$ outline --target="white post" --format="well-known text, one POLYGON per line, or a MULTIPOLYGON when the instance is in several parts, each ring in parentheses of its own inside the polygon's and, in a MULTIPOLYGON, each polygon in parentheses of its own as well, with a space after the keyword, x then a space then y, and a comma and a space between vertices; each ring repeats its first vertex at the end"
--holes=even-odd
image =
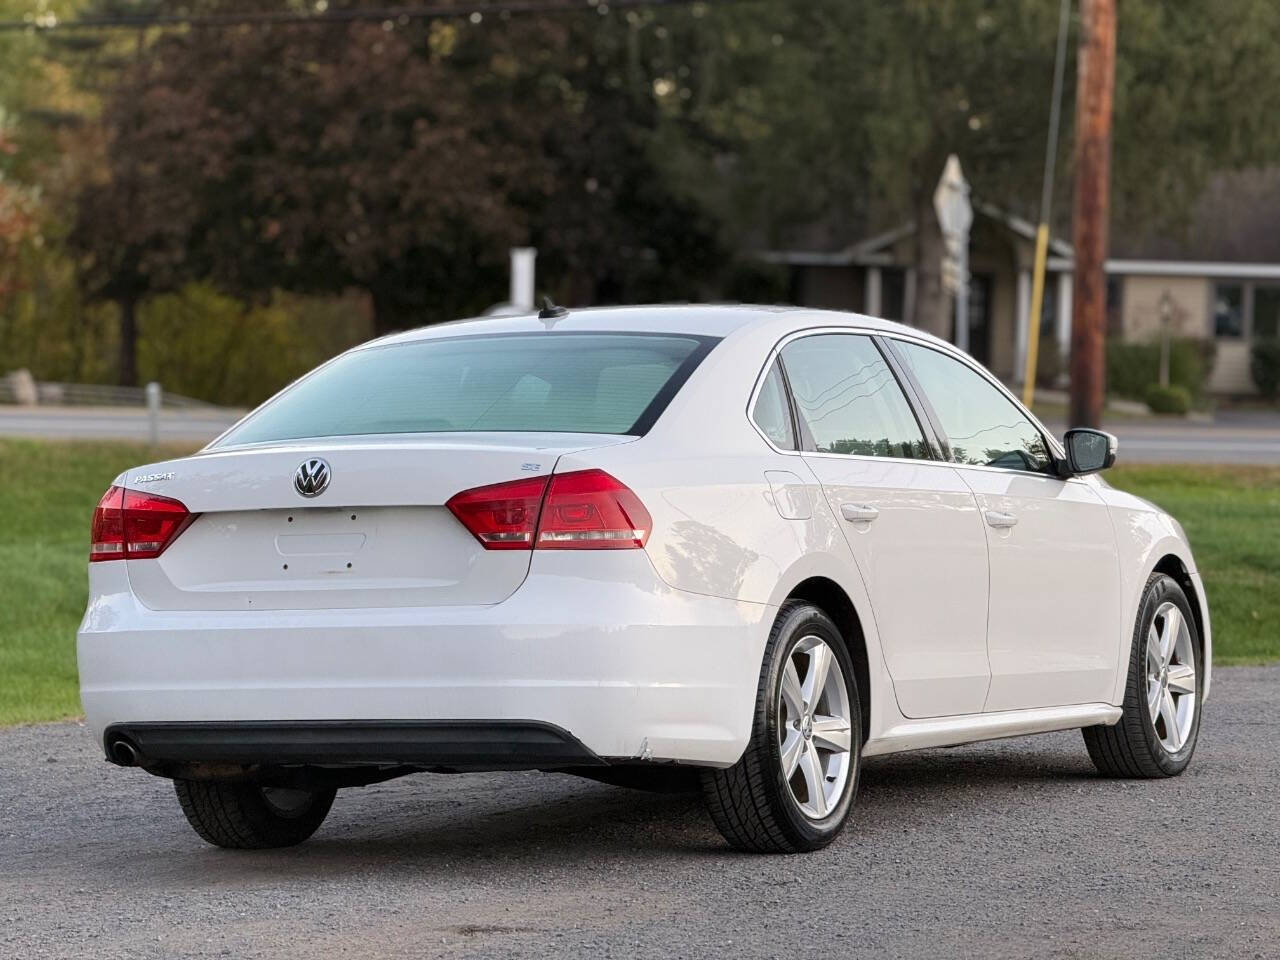
POLYGON ((1028 324, 1031 293, 1031 271, 1023 269, 1018 272, 1016 294, 1016 339, 1014 376, 1018 383, 1025 379, 1025 370, 1029 328, 1028 324))
POLYGON ((509 302, 515 307, 523 311, 530 311, 534 308, 535 286, 535 264, 537 252, 535 248, 524 247, 510 249, 510 283, 509 302))
POLYGON ((958 278, 958 287, 955 297, 954 321, 955 325, 953 341, 959 349, 968 352, 969 346, 968 294, 969 286, 968 261, 968 246, 966 237, 966 243, 960 249, 957 260, 958 278))
POLYGON ((877 266, 867 267, 864 303, 864 313, 877 318, 881 316, 882 304, 882 279, 881 268, 877 266))
POLYGON ((145 386, 145 394, 149 425, 149 438, 151 446, 159 443, 159 417, 162 399, 162 389, 160 383, 152 381, 145 386))
POLYGON ((1059 354, 1063 363, 1063 370, 1067 370, 1067 362, 1070 352, 1071 324, 1073 303, 1072 298, 1073 275, 1071 271, 1062 271, 1057 274, 1057 291, 1058 295, 1057 316, 1057 335, 1059 343, 1059 354))

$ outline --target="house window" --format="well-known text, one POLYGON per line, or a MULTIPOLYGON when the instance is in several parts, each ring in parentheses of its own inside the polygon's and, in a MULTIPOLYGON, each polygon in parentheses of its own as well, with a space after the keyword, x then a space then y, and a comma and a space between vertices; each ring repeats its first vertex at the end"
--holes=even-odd
POLYGON ((1107 337, 1120 338, 1123 333, 1123 283, 1121 277, 1110 276, 1106 277, 1106 315, 1107 337))
POLYGON ((1280 285, 1255 285, 1253 293, 1253 311, 1252 336, 1256 339, 1273 339, 1280 335, 1280 285))
POLYGON ((1215 286, 1213 304, 1213 315, 1214 333, 1216 337, 1238 339, 1244 336, 1244 286, 1236 283, 1220 283, 1215 286))

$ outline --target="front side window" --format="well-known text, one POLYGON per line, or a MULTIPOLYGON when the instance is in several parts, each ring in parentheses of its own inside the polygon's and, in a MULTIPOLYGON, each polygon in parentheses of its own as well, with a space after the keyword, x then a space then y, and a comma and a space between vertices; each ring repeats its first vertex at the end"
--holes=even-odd
POLYGON ((930 455, 924 436, 893 374, 871 339, 856 334, 815 335, 791 342, 781 352, 802 428, 807 428, 816 452, 916 459, 928 459, 930 455))
POLYGON ((1028 471, 1048 472, 1052 459, 1042 434, 1009 398, 969 366, 936 350, 903 341, 894 341, 894 348, 911 370, 937 414, 951 445, 953 461, 960 464, 989 466, 1028 471))
POLYGON ((418 340, 351 351, 306 377, 231 431, 218 445, 337 436, 449 432, 547 432, 642 435, 714 341, 690 336, 634 334, 547 333, 418 340))
POLYGON ((778 363, 775 359, 769 370, 753 408, 752 417, 757 426, 776 447, 785 450, 795 450, 796 446, 790 411, 784 383, 778 363))

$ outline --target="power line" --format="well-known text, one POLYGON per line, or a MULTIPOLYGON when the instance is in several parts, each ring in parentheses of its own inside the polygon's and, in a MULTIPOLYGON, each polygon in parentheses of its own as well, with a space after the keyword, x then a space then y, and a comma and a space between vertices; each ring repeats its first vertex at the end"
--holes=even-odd
POLYGON ((603 15, 618 9, 690 6, 711 6, 743 0, 497 0, 491 3, 465 5, 445 4, 375 8, 325 10, 313 13, 294 11, 258 11, 185 15, 123 16, 93 16, 61 21, 51 14, 34 15, 19 21, 0 21, 0 32, 22 31, 47 34, 57 32, 85 30, 137 29, 161 27, 220 28, 262 25, 298 25, 315 26, 347 24, 357 22, 380 22, 403 26, 414 21, 438 19, 468 19, 477 23, 489 16, 594 12, 603 15))

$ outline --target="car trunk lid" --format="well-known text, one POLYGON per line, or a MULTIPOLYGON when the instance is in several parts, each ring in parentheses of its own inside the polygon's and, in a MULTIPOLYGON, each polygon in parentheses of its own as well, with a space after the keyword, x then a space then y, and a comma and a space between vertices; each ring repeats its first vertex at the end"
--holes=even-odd
POLYGON ((444 505, 461 490, 523 477, 548 476, 563 453, 630 441, 630 436, 566 434, 453 434, 428 437, 366 437, 220 449, 126 473, 122 484, 180 500, 197 518, 156 560, 128 561, 131 587, 142 604, 157 610, 263 610, 489 604, 508 598, 528 574, 531 552, 519 550, 485 550, 444 505), (319 459, 327 465, 328 481, 314 496, 304 496, 294 483, 300 467, 319 459))

